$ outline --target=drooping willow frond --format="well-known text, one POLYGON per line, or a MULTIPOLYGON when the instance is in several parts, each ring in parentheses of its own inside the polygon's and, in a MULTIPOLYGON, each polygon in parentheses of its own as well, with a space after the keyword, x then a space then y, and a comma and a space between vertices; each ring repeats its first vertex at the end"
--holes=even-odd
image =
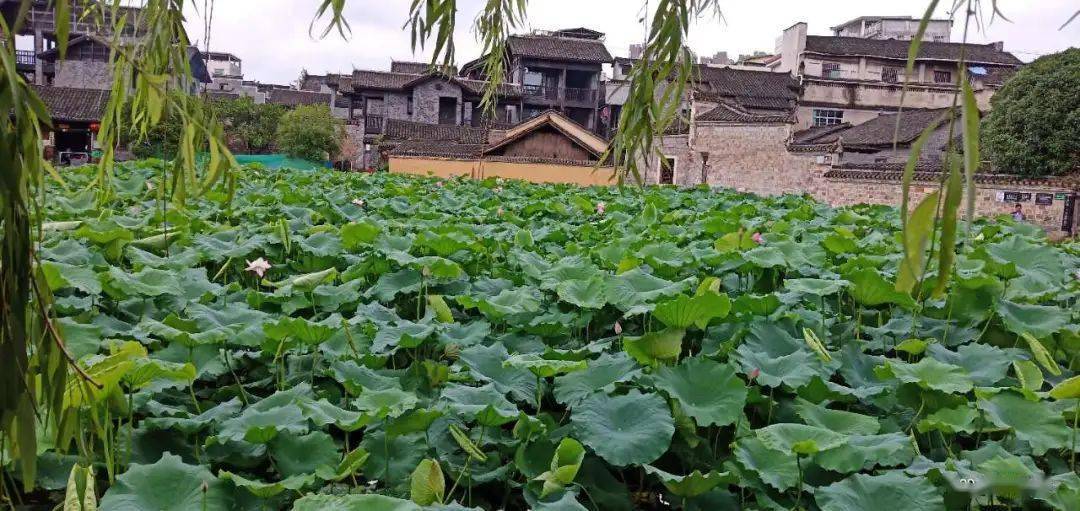
POLYGON ((488 79, 481 102, 483 108, 489 115, 494 114, 501 85, 505 82, 507 65, 507 40, 510 32, 524 23, 527 4, 527 0, 488 0, 475 20, 474 31, 482 43, 483 75, 488 79))
POLYGON ((694 57, 686 45, 691 24, 705 12, 711 10, 720 15, 717 0, 660 0, 653 17, 647 41, 640 61, 634 63, 631 72, 627 99, 620 114, 618 131, 611 152, 618 167, 620 182, 629 178, 638 183, 642 183, 641 165, 646 165, 656 150, 656 140, 679 116, 686 97, 687 86, 694 78, 695 66, 694 57))
POLYGON ((455 0, 412 0, 409 11, 409 16, 405 26, 410 28, 411 44, 414 51, 418 48, 423 49, 434 33, 434 46, 431 60, 433 64, 441 61, 443 68, 450 68, 454 62, 455 54, 454 33, 456 25, 457 6, 455 0))

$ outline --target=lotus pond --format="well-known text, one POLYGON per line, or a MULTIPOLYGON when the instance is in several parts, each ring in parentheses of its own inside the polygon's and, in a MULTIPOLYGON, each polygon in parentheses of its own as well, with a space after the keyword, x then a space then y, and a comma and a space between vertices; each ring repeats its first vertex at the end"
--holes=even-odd
MULTIPOLYGON (((1080 244, 1050 244, 1039 229, 1007 220, 980 221, 959 256, 947 292, 935 297, 933 274, 912 294, 897 292, 899 216, 889 207, 830 208, 801 197, 764 198, 707 189, 605 189, 487 181, 439 181, 381 174, 297 173, 250 168, 239 171, 231 201, 223 189, 188 201, 184 209, 160 200, 160 163, 147 160, 119 169, 112 198, 103 205, 86 188, 94 169, 72 171, 65 189, 51 184, 39 256, 68 349, 100 388, 75 380, 66 391, 66 420, 42 442, 35 490, 19 496, 27 505, 96 500, 100 510, 441 510, 820 509, 824 511, 978 509, 1080 509, 1080 479, 1076 470, 1080 350, 1080 244), (85 466, 96 484, 74 489, 85 466)), ((11 492, 21 472, 8 463, 4 481, 11 492)))

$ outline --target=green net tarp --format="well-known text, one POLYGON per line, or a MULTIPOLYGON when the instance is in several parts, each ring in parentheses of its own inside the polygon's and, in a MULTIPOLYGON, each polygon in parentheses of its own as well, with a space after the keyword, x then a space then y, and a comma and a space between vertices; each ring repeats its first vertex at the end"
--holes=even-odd
POLYGON ((279 169, 284 168, 307 171, 324 169, 326 165, 315 162, 295 158, 291 158, 282 154, 256 155, 244 155, 236 154, 235 157, 239 164, 259 163, 270 169, 279 169))

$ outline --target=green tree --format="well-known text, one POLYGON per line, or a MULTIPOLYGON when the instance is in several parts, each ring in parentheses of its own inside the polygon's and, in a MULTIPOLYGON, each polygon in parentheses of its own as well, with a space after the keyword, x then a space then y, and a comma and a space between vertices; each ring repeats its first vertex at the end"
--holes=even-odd
POLYGON ((282 116, 277 132, 277 149, 290 156, 315 161, 322 161, 337 154, 345 135, 342 122, 333 116, 327 105, 311 105, 298 107, 282 116))
POLYGON ((1080 123, 1080 49, 1072 48, 1066 51, 1042 57, 1020 70, 993 98, 991 112, 984 121, 983 134, 984 148, 999 171, 1030 176, 1054 176, 1073 172, 1080 168, 1080 132, 1076 131, 1080 123))
MULTIPOLYGON (((272 104, 256 104, 249 96, 233 99, 215 99, 208 102, 209 110, 222 127, 225 141, 230 149, 243 153, 256 154, 271 152, 274 148, 274 144, 279 123, 286 110, 284 106, 272 104)), ((135 134, 125 133, 121 143, 127 145, 136 156, 141 158, 150 157, 167 158, 171 155, 176 154, 183 131, 183 121, 178 115, 170 114, 158 124, 150 129, 144 137, 139 137, 135 134)))

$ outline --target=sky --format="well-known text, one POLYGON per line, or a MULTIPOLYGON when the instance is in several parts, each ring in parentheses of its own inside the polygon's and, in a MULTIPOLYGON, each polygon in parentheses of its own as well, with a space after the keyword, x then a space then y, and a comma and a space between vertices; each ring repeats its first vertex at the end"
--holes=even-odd
MULTIPOLYGON (((353 30, 347 40, 335 32, 320 40, 321 25, 316 25, 313 37, 308 30, 319 0, 215 0, 209 39, 209 50, 233 53, 242 59, 246 79, 285 84, 295 81, 304 69, 313 74, 361 69, 388 70, 391 60, 426 61, 431 53, 420 50, 412 52, 409 32, 403 29, 411 0, 346 0, 346 16, 353 30)), ((703 56, 726 50, 731 57, 756 51, 772 51, 783 29, 799 21, 808 22, 810 34, 829 35, 829 27, 861 15, 906 15, 921 17, 929 0, 719 0, 723 18, 710 13, 692 25, 689 42, 692 50, 703 56)), ((1004 41, 1006 50, 1026 61, 1080 44, 1080 18, 1060 31, 1059 27, 1080 7, 1078 0, 998 0, 999 7, 1012 23, 999 18, 980 29, 973 27, 968 41, 981 43, 1004 41)), ((605 33, 607 46, 614 56, 627 55, 629 44, 642 42, 646 31, 642 19, 648 1, 654 8, 658 0, 529 0, 526 24, 518 32, 585 26, 605 33)), ((484 0, 459 0, 455 40, 458 64, 477 58, 480 47, 470 27, 484 0)), ((207 41, 203 3, 196 0, 189 4, 187 26, 190 38, 205 50, 207 41), (199 4, 199 12, 192 11, 190 4, 199 4)), ((948 0, 942 0, 938 15, 946 18, 948 0)), ((952 38, 960 40, 961 24, 957 22, 952 38)))

